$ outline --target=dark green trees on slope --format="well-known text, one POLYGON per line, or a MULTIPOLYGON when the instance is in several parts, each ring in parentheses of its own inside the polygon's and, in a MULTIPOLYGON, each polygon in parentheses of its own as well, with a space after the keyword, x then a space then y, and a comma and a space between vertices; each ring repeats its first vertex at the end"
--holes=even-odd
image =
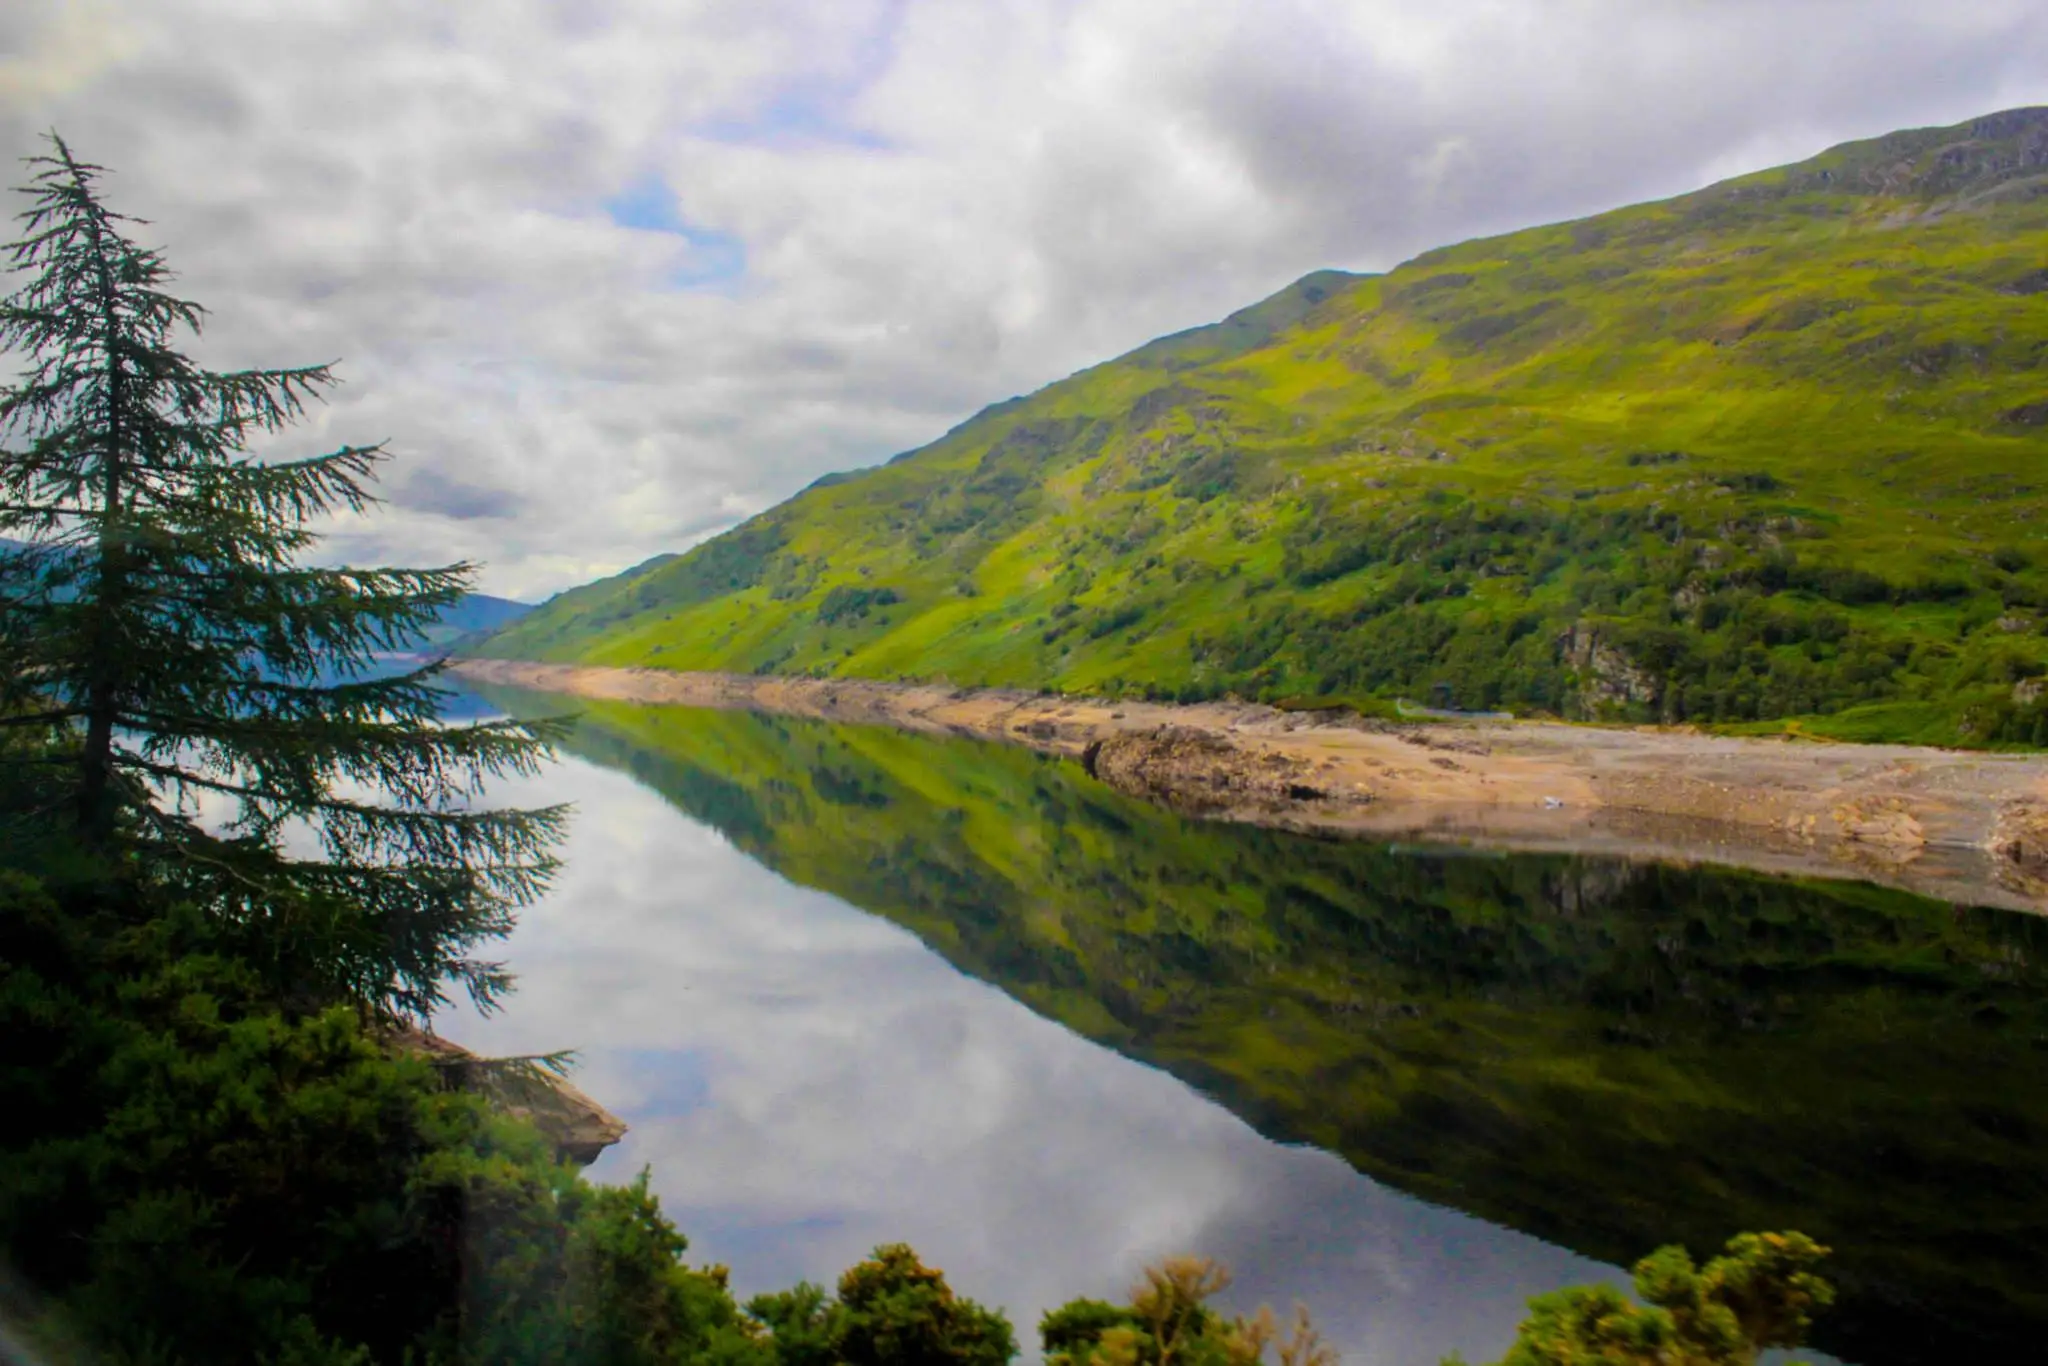
POLYGON ((1879 138, 1667 201, 1432 251, 1380 277, 1314 275, 1225 324, 1165 339, 983 414, 886 466, 828 479, 706 545, 561 596, 484 647, 501 656, 702 669, 922 677, 1093 692, 1304 699, 1436 698, 1466 707, 1727 724, 1807 715, 1809 728, 1852 737, 2000 743, 2048 741, 2048 636, 2048 273, 2048 109, 1879 138))

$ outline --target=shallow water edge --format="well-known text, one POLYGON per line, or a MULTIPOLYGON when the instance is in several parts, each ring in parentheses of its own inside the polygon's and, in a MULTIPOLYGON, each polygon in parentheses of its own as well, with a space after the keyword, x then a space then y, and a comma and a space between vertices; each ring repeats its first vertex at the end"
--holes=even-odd
POLYGON ((869 680, 791 678, 467 659, 450 667, 466 680, 618 701, 735 709, 988 739, 1081 759, 1109 785, 1188 814, 1286 829, 1473 844, 1523 852, 1573 852, 1725 865, 1782 875, 1858 879, 1962 904, 2048 912, 2048 757, 1711 736, 1676 730, 1603 728, 1554 723, 1390 724, 1343 715, 1288 713, 1252 704, 1128 702, 869 680))

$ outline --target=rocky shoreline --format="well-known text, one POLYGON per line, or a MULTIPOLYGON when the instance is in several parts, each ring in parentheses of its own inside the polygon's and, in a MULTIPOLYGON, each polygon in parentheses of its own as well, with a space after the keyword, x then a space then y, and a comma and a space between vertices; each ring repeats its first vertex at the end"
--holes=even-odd
POLYGON ((544 692, 645 703, 745 709, 1003 741, 1078 759, 1111 787, 1200 817, 1383 838, 1466 841, 1529 851, 1576 851, 1727 864, 1776 873, 1865 879, 1960 903, 2048 912, 2048 756, 1987 754, 1918 747, 1719 737, 1673 729, 1592 727, 1540 722, 1386 723, 1342 713, 1291 713, 1251 704, 1122 702, 930 684, 678 672, 494 660, 459 660, 450 666, 459 677, 544 692))

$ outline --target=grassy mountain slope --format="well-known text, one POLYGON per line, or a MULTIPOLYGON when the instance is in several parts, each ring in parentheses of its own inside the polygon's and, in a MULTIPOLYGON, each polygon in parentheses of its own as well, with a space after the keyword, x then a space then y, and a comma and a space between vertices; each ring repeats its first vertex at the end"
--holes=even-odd
POLYGON ((909 677, 1159 696, 1364 701, 1407 694, 1469 707, 1736 724, 1806 716, 1808 730, 1864 738, 2048 743, 2048 637, 2048 108, 1882 137, 1675 199, 1432 251, 1379 278, 1320 273, 1219 325, 1173 336, 984 413, 884 467, 826 479, 720 538, 559 597, 490 641, 493 655, 665 667, 909 677))
POLYGON ((1968 910, 1866 887, 1564 857, 1464 857, 1189 820, 1110 791, 1079 768, 1006 747, 743 714, 486 691, 516 714, 583 713, 568 748, 633 776, 776 872, 902 924, 955 964, 1084 1035, 1198 1084, 1271 1136, 1333 1150, 1375 1179, 1616 1263, 1669 1240, 1710 1248, 1743 1227, 1798 1227, 1831 1244, 1844 1303, 1822 1322, 1819 1346, 1866 1365, 1939 1359, 2022 1360, 2048 1317, 2038 1253, 2048 1201, 2048 1093, 2036 1083, 2048 1027, 2048 920, 2021 914, 1968 910))

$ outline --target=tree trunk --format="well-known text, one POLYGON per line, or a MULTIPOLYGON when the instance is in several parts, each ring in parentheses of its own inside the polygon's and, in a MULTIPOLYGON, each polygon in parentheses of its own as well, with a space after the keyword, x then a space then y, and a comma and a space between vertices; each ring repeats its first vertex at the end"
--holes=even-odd
POLYGON ((104 443, 96 593, 87 609, 85 707, 87 726, 81 761, 78 812, 79 828, 92 843, 103 843, 112 837, 115 821, 113 797, 113 737, 120 709, 117 623, 124 606, 127 570, 122 513, 124 458, 121 442, 122 376, 118 342, 120 325, 114 281, 97 222, 89 229, 98 263, 99 295, 107 392, 107 411, 104 443))

